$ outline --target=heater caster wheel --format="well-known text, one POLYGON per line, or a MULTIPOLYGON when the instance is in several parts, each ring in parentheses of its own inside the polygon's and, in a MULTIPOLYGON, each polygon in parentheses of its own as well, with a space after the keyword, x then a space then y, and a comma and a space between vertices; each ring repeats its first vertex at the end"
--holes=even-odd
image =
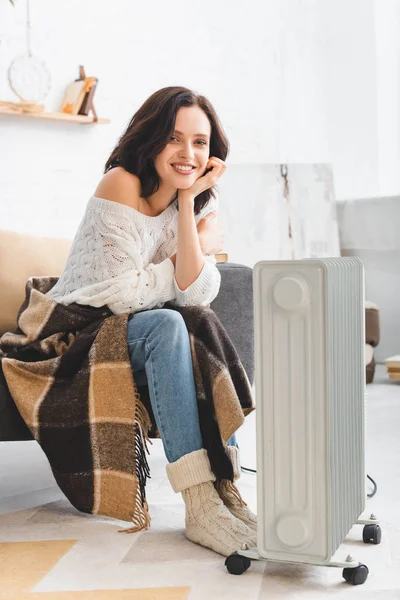
POLYGON ((343 578, 349 583, 353 585, 359 585, 365 583, 368 576, 369 571, 367 566, 363 564, 359 564, 357 567, 351 568, 343 568, 343 578))
POLYGON ((243 574, 251 565, 251 560, 244 556, 240 555, 236 552, 232 553, 225 561, 225 565, 227 569, 230 574, 239 575, 243 574))
POLYGON ((382 535, 380 526, 376 524, 366 524, 363 529, 363 542, 365 543, 380 544, 381 540, 381 535, 382 535))

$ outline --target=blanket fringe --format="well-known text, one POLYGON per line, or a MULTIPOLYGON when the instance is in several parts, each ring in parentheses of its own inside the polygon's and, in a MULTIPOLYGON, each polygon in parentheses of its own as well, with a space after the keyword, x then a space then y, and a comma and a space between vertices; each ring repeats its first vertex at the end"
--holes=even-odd
POLYGON ((137 497, 136 507, 135 513, 131 516, 131 520, 134 524, 134 526, 127 529, 118 530, 118 532, 127 533, 135 533, 139 531, 146 530, 150 527, 151 518, 147 501, 145 500, 143 506, 139 497, 137 497))
POLYGON ((141 401, 140 396, 135 384, 135 399, 136 403, 135 414, 135 419, 141 429, 142 437, 144 443, 144 447, 147 453, 149 454, 148 444, 152 445, 152 440, 147 436, 152 426, 151 420, 149 416, 148 412, 141 401))
POLYGON ((228 508, 235 506, 238 504, 242 507, 247 506, 247 503, 243 499, 239 491, 233 482, 229 480, 226 479, 222 480, 217 480, 214 485, 220 497, 228 508))
POLYGON ((148 413, 140 399, 140 395, 137 391, 136 384, 134 384, 136 405, 135 408, 135 455, 136 473, 138 484, 135 491, 135 507, 133 515, 130 516, 131 520, 135 526, 127 529, 119 530, 117 532, 133 533, 150 528, 151 518, 145 492, 146 481, 150 476, 150 471, 147 459, 146 452, 149 454, 148 443, 152 443, 148 436, 151 426, 151 421, 148 413))

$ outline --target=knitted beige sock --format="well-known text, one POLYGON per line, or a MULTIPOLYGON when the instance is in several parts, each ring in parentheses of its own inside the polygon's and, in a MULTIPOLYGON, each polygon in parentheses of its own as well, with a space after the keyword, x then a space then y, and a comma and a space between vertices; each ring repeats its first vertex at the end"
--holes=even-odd
POLYGON ((232 514, 224 504, 214 486, 215 477, 211 470, 206 451, 202 449, 181 457, 178 461, 167 465, 167 473, 171 484, 175 492, 181 491, 186 507, 186 535, 189 540, 211 549, 220 554, 227 556, 238 550, 246 543, 249 547, 256 546, 256 533, 242 521, 232 514))
MULTIPOLYGON (((232 514, 242 521, 255 532, 257 531, 257 516, 250 510, 245 502, 241 497, 236 487, 234 486, 224 486, 217 489, 217 490, 224 503, 232 514)), ((231 459, 234 470, 234 478, 235 482, 239 478, 241 473, 240 466, 240 458, 239 449, 234 446, 227 446, 226 449, 231 459)))

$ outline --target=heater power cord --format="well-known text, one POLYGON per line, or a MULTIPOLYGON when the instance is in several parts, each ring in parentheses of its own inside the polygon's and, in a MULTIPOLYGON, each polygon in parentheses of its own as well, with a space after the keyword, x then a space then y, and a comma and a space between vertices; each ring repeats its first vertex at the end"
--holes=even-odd
POLYGON ((378 489, 377 484, 373 478, 369 475, 367 473, 367 477, 372 483, 373 487, 373 491, 366 496, 369 498, 371 498, 376 494, 377 490, 378 489))

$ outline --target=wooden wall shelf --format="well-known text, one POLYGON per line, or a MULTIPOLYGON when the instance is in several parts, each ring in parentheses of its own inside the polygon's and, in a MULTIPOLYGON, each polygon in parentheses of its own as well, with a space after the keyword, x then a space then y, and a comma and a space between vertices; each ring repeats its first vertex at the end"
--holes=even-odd
POLYGON ((84 124, 106 124, 110 123, 110 119, 98 119, 96 122, 92 116, 78 115, 70 115, 65 113, 53 112, 49 112, 33 113, 18 111, 12 109, 4 106, 0 106, 0 115, 6 115, 39 119, 56 120, 84 124))

